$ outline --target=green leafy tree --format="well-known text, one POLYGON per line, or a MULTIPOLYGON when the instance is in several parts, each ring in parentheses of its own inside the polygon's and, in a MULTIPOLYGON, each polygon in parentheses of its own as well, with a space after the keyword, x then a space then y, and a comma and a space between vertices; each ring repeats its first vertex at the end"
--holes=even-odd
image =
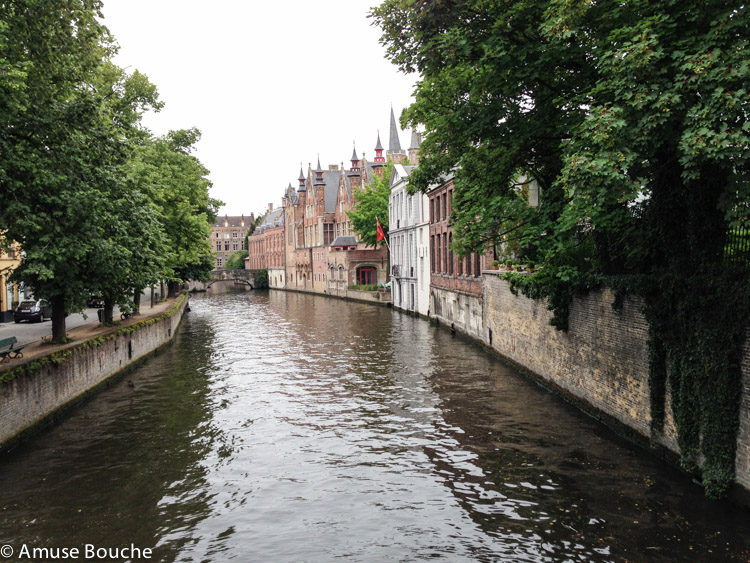
POLYGON ((369 246, 378 247, 376 225, 378 219, 384 232, 388 233, 390 185, 390 180, 393 167, 393 163, 389 160, 385 168, 382 179, 376 175, 371 184, 365 186, 353 194, 354 203, 352 209, 345 212, 351 221, 352 230, 357 233, 359 240, 369 246))
POLYGON ((52 303, 52 329, 54 341, 65 340, 65 313, 80 306, 88 292, 99 283, 101 273, 91 266, 108 255, 113 261, 113 270, 120 262, 120 250, 106 244, 107 222, 120 223, 115 214, 120 165, 127 159, 129 134, 143 107, 153 103, 154 88, 131 88, 136 81, 144 85, 142 76, 127 78, 122 74, 115 97, 107 76, 115 67, 107 62, 116 49, 107 31, 101 24, 100 2, 84 0, 63 3, 45 0, 5 3, 0 6, 0 65, 4 70, 0 83, 2 125, 0 135, 0 181, 3 186, 3 204, 0 208, 0 221, 9 237, 20 242, 25 254, 23 262, 13 275, 52 303))
POLYGON ((651 2, 640 0, 616 5, 575 0, 422 2, 387 0, 372 11, 391 60, 403 70, 420 72, 415 102, 402 117, 413 126, 422 123, 426 135, 420 151, 420 167, 410 175, 410 185, 423 190, 449 171, 456 170, 453 214, 455 249, 462 253, 512 241, 542 268, 519 285, 530 295, 548 297, 559 328, 567 327, 567 307, 574 294, 603 282, 643 297, 650 329, 652 429, 656 436, 663 429, 665 382, 668 377, 684 467, 693 470, 700 454, 704 455, 703 476, 708 496, 722 496, 732 482, 741 380, 740 358, 750 307, 747 258, 728 252, 728 234, 748 227, 748 87, 750 83, 750 39, 745 5, 740 2, 651 2), (541 188, 541 205, 533 209, 526 204, 522 178, 535 180, 541 188))
POLYGON ((263 269, 258 271, 255 277, 255 289, 269 289, 268 276, 268 269, 263 269))
POLYGON ((244 269, 245 265, 243 260, 248 257, 248 251, 243 250, 230 253, 227 257, 224 268, 228 270, 244 269))
POLYGON ((134 182, 141 186, 158 209, 159 220, 167 237, 167 251, 165 257, 164 277, 169 280, 170 294, 174 294, 182 281, 193 279, 207 280, 213 267, 213 255, 207 238, 210 232, 210 224, 215 220, 217 211, 222 203, 209 196, 210 182, 207 178, 208 171, 191 152, 201 133, 194 129, 173 131, 162 137, 147 140, 140 146, 132 163, 131 173, 134 182))

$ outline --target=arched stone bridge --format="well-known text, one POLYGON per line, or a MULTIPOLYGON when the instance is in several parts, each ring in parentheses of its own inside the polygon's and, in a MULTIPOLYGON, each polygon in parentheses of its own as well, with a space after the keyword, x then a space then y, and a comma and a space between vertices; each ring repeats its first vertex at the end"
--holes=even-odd
POLYGON ((207 289, 217 282, 230 282, 239 285, 249 286, 251 289, 255 289, 255 279, 253 274, 250 270, 239 269, 237 270, 214 270, 211 275, 211 279, 204 283, 204 288, 207 289))

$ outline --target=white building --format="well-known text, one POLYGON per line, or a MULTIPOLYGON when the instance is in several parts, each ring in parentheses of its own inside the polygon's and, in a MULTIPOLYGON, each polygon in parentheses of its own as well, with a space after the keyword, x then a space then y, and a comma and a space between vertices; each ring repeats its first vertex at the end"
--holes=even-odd
POLYGON ((391 288, 394 307, 426 316, 428 315, 430 286, 428 197, 422 193, 411 195, 407 192, 408 176, 416 166, 411 165, 395 164, 391 176, 391 192, 389 204, 389 233, 391 253, 390 259, 391 267, 391 288))

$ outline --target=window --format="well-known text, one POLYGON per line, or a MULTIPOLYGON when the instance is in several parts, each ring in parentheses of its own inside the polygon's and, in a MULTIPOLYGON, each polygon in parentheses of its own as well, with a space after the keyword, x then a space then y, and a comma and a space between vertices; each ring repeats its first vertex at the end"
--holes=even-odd
POLYGON ((442 214, 443 220, 447 220, 448 215, 447 214, 447 194, 443 194, 442 201, 442 206, 443 204, 442 210, 442 214))
POLYGON ((236 251, 238 250, 238 243, 236 242, 234 242, 232 246, 233 246, 233 250, 236 251))
POLYGON ((452 232, 449 237, 448 246, 448 256, 447 260, 448 264, 448 271, 449 275, 453 275, 454 269, 453 259, 452 240, 452 232))
POLYGON ((221 246, 222 246, 220 241, 216 243, 216 248, 217 252, 220 251, 221 251, 221 246))
POLYGON ((220 256, 218 257, 217 258, 217 268, 221 268, 222 266, 222 257, 220 256))
POLYGON ((434 235, 430 237, 430 256, 431 272, 435 272, 435 239, 434 235))
POLYGON ((216 238, 220 238, 220 233, 218 232, 215 233, 216 238))
POLYGON ((232 238, 238 238, 238 234, 237 232, 233 232, 232 234, 232 238))
POLYGON ((342 280, 344 279, 344 270, 343 266, 339 266, 339 279, 342 280))
POLYGON ((324 223, 324 245, 329 246, 333 242, 334 238, 334 223, 324 223))
POLYGON ((434 214, 434 199, 430 199, 430 208, 429 212, 430 214, 430 218, 429 216, 430 223, 434 223, 435 219, 434 214))
POLYGON ((441 243, 441 236, 439 233, 436 237, 436 244, 437 242, 436 251, 436 261, 434 271, 439 274, 442 270, 441 263, 442 246, 441 243))
POLYGON ((360 285, 375 285, 377 282, 377 272, 375 268, 370 266, 364 266, 357 269, 357 283, 360 285))
POLYGON ((477 254, 475 254, 474 265, 474 273, 475 277, 479 277, 480 275, 480 256, 477 252, 477 254))
POLYGON ((225 251, 229 251, 229 243, 227 240, 225 243, 225 251))
POLYGON ((224 237, 225 239, 229 239, 230 238, 230 234, 228 232, 224 234, 224 237))
POLYGON ((442 264, 442 272, 446 274, 448 267, 448 244, 447 233, 443 233, 442 237, 443 247, 443 257, 444 261, 442 264))

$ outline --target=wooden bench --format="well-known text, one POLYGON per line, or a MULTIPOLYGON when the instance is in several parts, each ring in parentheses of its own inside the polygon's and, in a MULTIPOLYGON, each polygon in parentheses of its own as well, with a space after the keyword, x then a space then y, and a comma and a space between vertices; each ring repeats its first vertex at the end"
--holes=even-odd
POLYGON ((15 336, 0 340, 0 357, 2 358, 2 362, 8 362, 12 358, 23 358, 22 350, 26 347, 24 345, 17 346, 17 338, 15 336))

